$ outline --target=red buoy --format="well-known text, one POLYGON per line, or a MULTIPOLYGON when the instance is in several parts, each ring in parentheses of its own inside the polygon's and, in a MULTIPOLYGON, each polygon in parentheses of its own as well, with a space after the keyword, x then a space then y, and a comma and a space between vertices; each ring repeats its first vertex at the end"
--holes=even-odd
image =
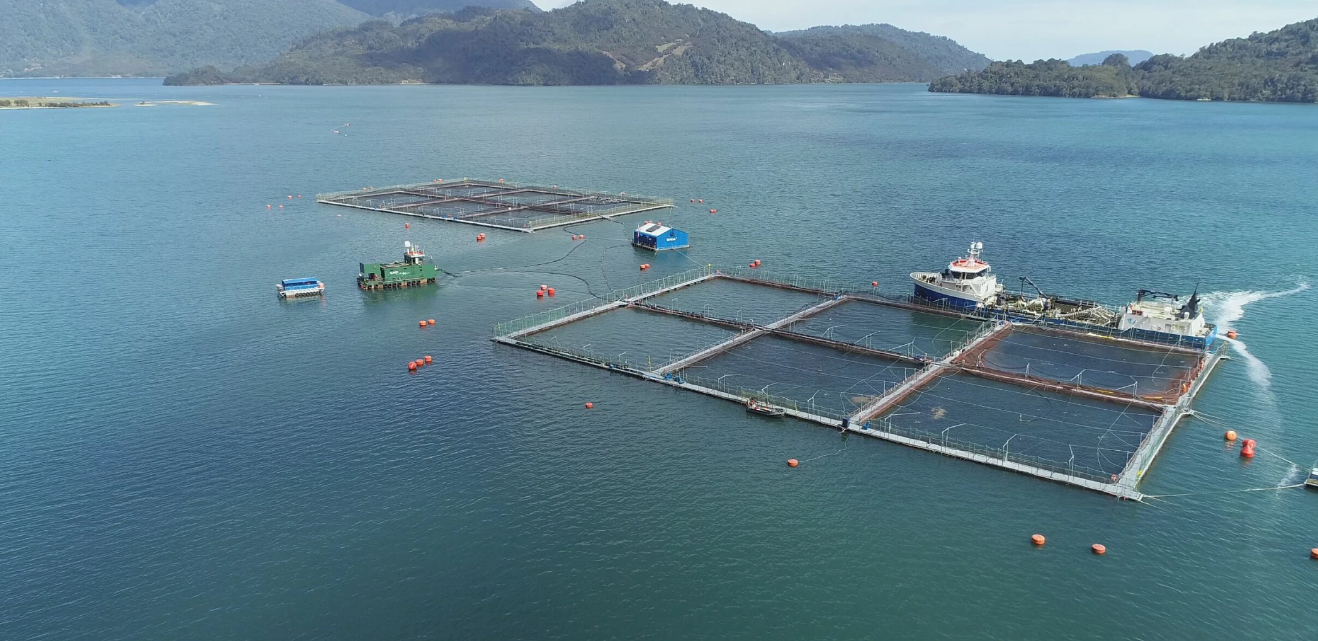
POLYGON ((419 320, 419 325, 421 328, 425 328, 427 326, 427 322, 424 320, 420 321, 419 320))
POLYGON ((1039 534, 1033 534, 1031 538, 1032 544, 1036 546, 1042 546, 1046 544, 1046 539, 1043 535, 1039 534))
POLYGON ((871 284, 872 287, 877 287, 878 284, 877 281, 872 281, 871 284))
POLYGON ((717 209, 710 209, 709 212, 711 214, 715 214, 717 213, 717 209))
POLYGON ((554 297, 556 293, 556 292, 555 288, 551 287, 547 289, 547 295, 550 297, 554 297))
POLYGON ((690 199, 691 204, 696 202, 695 199, 690 199))
POLYGON ((799 463, 798 460, 794 459, 788 459, 787 462, 788 467, 789 467, 793 468, 798 467, 799 463))
POLYGON ((410 223, 405 223, 405 229, 410 229, 410 223))
POLYGON ((593 409, 594 405, 593 406, 593 402, 586 402, 585 405, 586 409, 593 409))
POLYGON ((409 371, 413 371, 414 373, 417 369, 417 365, 414 361, 413 362, 409 362, 407 367, 409 371))
POLYGON ((537 290, 536 293, 537 298, 543 298, 545 295, 545 291, 543 290, 537 290))
POLYGON ((1312 548, 1310 552, 1311 552, 1311 558, 1317 560, 1318 560, 1318 548, 1312 548))
POLYGON ((427 319, 427 324, 433 327, 436 323, 435 319, 427 319))
POLYGON ((423 361, 427 364, 429 364, 433 362, 433 358, 429 355, 425 355, 423 361))
POLYGON ((1106 552, 1106 547, 1102 544, 1094 544, 1090 547, 1094 555, 1104 555, 1106 552))

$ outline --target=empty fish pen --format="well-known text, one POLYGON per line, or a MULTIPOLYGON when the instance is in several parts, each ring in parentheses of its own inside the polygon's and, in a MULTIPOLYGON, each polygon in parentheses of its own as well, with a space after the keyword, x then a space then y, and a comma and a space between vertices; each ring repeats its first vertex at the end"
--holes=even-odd
POLYGON ((673 207, 673 200, 632 195, 565 189, 556 186, 539 186, 463 178, 459 180, 441 180, 425 183, 322 194, 316 195, 319 203, 387 213, 517 231, 530 232, 572 224, 673 207))
POLYGON ((1225 350, 1223 342, 1201 351, 1092 336, 1057 328, 1042 328, 851 292, 825 280, 775 276, 756 269, 701 269, 495 327, 493 340, 726 400, 781 409, 784 414, 829 427, 1136 500, 1144 496, 1135 488, 1225 350))

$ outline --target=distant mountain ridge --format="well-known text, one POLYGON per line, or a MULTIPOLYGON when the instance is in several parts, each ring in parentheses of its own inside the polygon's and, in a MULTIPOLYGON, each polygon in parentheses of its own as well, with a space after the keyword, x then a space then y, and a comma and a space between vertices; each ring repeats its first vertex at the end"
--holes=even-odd
POLYGON ((373 16, 348 5, 408 12, 471 4, 487 4, 505 7, 533 6, 528 0, 301 0, 0 0, 0 76, 99 75, 164 75, 205 65, 228 67, 266 63, 303 38, 322 31, 359 25, 373 16))
POLYGON ((1042 60, 1027 64, 1018 61, 996 62, 982 71, 962 73, 938 79, 930 84, 929 91, 936 92, 1075 97, 1114 97, 1137 96, 1160 99, 1318 103, 1318 18, 1284 26, 1276 30, 1228 40, 1206 46, 1188 58, 1162 53, 1131 67, 1123 54, 1113 54, 1099 66, 1074 67, 1061 60, 1042 60))
POLYGON ((211 68, 168 78, 169 84, 202 84, 222 82, 268 82, 298 84, 358 84, 411 82, 494 84, 780 84, 784 83, 926 81, 952 71, 986 66, 989 60, 945 38, 900 30, 890 25, 821 28, 775 35, 719 12, 657 0, 586 0, 550 12, 509 11, 469 8, 452 14, 426 16, 397 25, 377 22, 308 38, 269 64, 226 72, 211 68))
POLYGON ((1102 52, 1082 54, 1071 59, 1067 62, 1074 67, 1102 64, 1105 59, 1114 54, 1121 54, 1125 56, 1132 65, 1138 64, 1146 60, 1154 55, 1152 52, 1144 50, 1107 50, 1102 52))
POLYGON ((343 4, 364 13, 379 17, 390 15, 409 17, 439 12, 456 12, 468 6, 479 6, 497 9, 521 9, 540 10, 531 0, 363 0, 338 0, 343 4))

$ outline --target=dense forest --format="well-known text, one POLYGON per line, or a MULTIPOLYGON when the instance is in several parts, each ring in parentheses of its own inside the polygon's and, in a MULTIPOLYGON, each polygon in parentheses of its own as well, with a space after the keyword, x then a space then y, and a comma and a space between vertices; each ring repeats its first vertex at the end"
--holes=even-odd
POLYGON ((1018 62, 995 63, 980 72, 969 72, 941 78, 931 83, 929 91, 1077 97, 1103 97, 1129 94, 1150 98, 1194 100, 1297 102, 1318 103, 1318 18, 1293 24, 1271 32, 1255 34, 1210 45, 1187 57, 1165 54, 1154 56, 1134 66, 1127 74, 1121 65, 1074 67, 1061 60, 1038 61, 1030 64, 1018 62))
POLYGON ((977 65, 981 57, 944 38, 908 32, 885 25, 872 26, 896 35, 888 39, 862 28, 774 35, 721 13, 684 4, 675 5, 659 0, 589 0, 552 11, 501 11, 470 7, 455 13, 425 16, 395 25, 382 20, 307 38, 271 63, 225 73, 209 68, 167 78, 167 84, 206 84, 218 82, 268 82, 294 84, 357 84, 411 82, 534 85, 660 84, 769 84, 841 81, 924 81, 965 65, 977 65))
POLYGON ((456 5, 485 4, 503 7, 535 6, 524 0, 275 0, 0 0, 0 76, 46 76, 163 75, 207 65, 225 68, 268 62, 304 37, 327 30, 358 25, 371 18, 375 9, 395 16, 456 5))
POLYGON ((1137 75, 1123 54, 1111 54, 1101 65, 1073 67, 1065 60, 1042 60, 1027 64, 1018 61, 994 62, 983 70, 944 77, 931 83, 929 91, 957 93, 985 93, 1034 96, 1073 97, 1123 97, 1137 94, 1137 75))

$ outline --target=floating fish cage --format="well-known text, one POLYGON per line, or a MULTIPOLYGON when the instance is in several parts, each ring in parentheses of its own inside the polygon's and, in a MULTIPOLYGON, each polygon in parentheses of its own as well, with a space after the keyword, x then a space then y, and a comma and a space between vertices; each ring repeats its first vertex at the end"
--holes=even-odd
POLYGON ((621 193, 617 194, 511 183, 502 181, 464 179, 458 180, 437 180, 432 182, 316 195, 320 203, 387 213, 517 231, 530 232, 598 219, 602 219, 673 207, 673 201, 621 193))
POLYGON ((843 288, 824 280, 776 276, 757 269, 697 269, 627 290, 495 326, 494 341, 739 403, 782 409, 785 415, 833 428, 1135 500, 1144 498, 1136 487, 1227 347, 1223 340, 1199 350, 986 318, 900 297, 889 298, 843 288))

